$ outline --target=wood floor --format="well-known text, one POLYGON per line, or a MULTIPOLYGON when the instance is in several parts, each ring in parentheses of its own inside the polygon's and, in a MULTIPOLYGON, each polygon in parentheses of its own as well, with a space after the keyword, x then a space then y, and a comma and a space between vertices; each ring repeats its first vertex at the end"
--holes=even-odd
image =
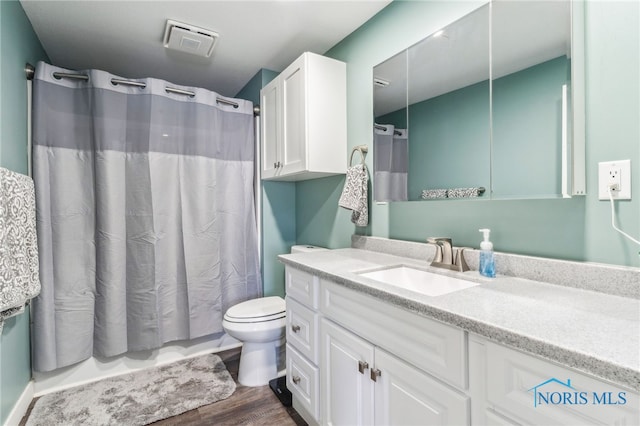
MULTIPOLYGON (((226 399, 176 416, 153 423, 153 426, 186 426, 233 425, 260 426, 267 425, 298 426, 307 425, 297 412, 290 407, 284 407, 268 385, 260 387, 248 387, 238 384, 233 395, 226 399)), ((239 362, 240 348, 218 353, 236 382, 239 362)), ((19 425, 24 425, 28 414, 19 425)), ((35 400, 31 403, 30 412, 35 400)))

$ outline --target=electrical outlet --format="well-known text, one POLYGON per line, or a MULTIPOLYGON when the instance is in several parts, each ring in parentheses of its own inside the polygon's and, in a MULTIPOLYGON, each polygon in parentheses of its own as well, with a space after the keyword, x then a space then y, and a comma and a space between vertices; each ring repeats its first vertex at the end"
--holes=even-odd
POLYGON ((631 169, 630 160, 620 160, 622 161, 599 162, 599 172, 598 191, 600 200, 609 200, 608 188, 613 187, 612 195, 614 200, 631 200, 631 169))
POLYGON ((615 191, 620 191, 621 175, 621 168, 613 166, 608 169, 608 180, 607 185, 615 191))

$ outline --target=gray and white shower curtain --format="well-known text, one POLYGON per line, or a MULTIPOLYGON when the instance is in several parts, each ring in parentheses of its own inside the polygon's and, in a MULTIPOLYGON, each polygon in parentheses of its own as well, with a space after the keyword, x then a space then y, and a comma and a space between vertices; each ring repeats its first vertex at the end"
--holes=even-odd
POLYGON ((230 305, 262 295, 253 194, 254 156, 253 105, 248 101, 233 99, 239 107, 217 103, 218 94, 204 89, 170 85, 196 93, 194 97, 166 92, 167 82, 151 78, 135 80, 147 84, 143 88, 111 83, 116 76, 97 70, 82 71, 89 76, 88 81, 53 77, 53 72, 73 72, 39 62, 34 83, 33 156, 42 293, 33 303, 33 364, 36 371, 50 371, 94 356, 109 357, 127 352, 156 348, 169 341, 190 339, 222 332, 222 316, 230 305))

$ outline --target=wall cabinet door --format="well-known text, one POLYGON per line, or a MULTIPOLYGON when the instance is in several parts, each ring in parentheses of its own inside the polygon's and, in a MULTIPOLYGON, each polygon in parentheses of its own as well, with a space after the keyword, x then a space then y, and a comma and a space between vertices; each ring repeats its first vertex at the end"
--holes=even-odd
POLYGON ((265 87, 261 92, 261 162, 262 176, 266 178, 275 176, 278 169, 278 150, 277 143, 280 132, 279 126, 280 126, 278 109, 280 102, 278 98, 279 92, 277 82, 274 81, 265 87))
POLYGON ((306 158, 306 134, 305 136, 306 122, 305 91, 305 75, 304 62, 299 59, 290 66, 283 72, 281 88, 282 90, 282 110, 283 116, 281 142, 281 167, 280 174, 283 175, 298 173, 305 170, 307 165, 306 158))

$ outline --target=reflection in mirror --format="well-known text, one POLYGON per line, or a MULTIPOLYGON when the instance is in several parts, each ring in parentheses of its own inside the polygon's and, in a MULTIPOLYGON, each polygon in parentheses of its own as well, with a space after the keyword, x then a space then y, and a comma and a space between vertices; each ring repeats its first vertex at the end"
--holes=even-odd
POLYGON ((407 132, 407 52, 403 51, 376 67, 374 74, 374 115, 376 119, 373 130, 374 140, 374 201, 407 201, 408 157, 409 159, 407 132))
POLYGON ((566 1, 525 1, 495 0, 492 5, 492 151, 492 198, 546 198, 562 196, 568 190, 562 187, 563 176, 566 172, 568 158, 563 159, 563 148, 567 151, 569 124, 563 117, 570 107, 568 92, 571 82, 571 22, 570 3, 566 1))

